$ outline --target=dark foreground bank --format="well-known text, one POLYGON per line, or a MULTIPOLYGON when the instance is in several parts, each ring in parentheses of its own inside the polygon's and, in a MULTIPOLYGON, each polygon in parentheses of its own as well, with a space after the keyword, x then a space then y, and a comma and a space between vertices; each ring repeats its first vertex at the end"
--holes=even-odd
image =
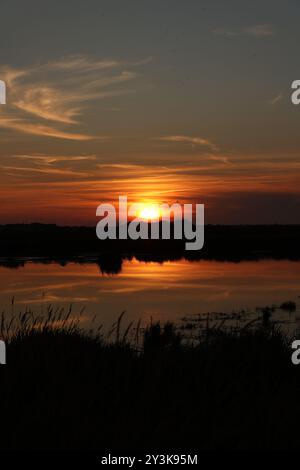
POLYGON ((107 344, 100 337, 88 336, 66 320, 55 330, 46 323, 42 328, 37 324, 29 327, 25 317, 20 330, 13 331, 14 338, 7 346, 7 365, 0 366, 1 382, 0 390, 1 412, 0 449, 76 449, 80 450, 131 449, 172 449, 178 451, 184 449, 294 449, 300 449, 299 419, 300 415, 300 366, 292 365, 290 344, 281 334, 269 328, 260 327, 253 331, 246 329, 238 333, 227 333, 208 331, 197 345, 185 345, 170 324, 162 328, 155 324, 143 333, 143 342, 138 349, 125 343, 125 338, 117 333, 115 344, 107 344))
POLYGON ((66 262, 78 257, 99 257, 99 262, 106 268, 110 261, 113 267, 124 260, 134 256, 145 261, 160 261, 184 258, 189 259, 209 259, 239 261, 244 260, 254 260, 266 258, 300 260, 300 225, 246 225, 228 226, 206 225, 204 246, 201 250, 187 251, 185 246, 186 240, 176 240, 172 237, 173 231, 173 226, 171 226, 171 240, 165 240, 99 240, 96 235, 95 227, 65 227, 53 225, 35 224, 17 224, 15 225, 0 225, 0 262, 9 263, 13 266, 18 266, 15 258, 22 257, 29 258, 41 257, 66 262))

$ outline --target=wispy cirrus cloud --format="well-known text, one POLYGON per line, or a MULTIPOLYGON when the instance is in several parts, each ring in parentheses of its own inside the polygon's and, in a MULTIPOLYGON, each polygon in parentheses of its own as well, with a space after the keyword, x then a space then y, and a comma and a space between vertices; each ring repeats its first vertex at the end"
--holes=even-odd
POLYGON ((97 155, 85 155, 71 156, 73 155, 63 156, 57 155, 53 156, 37 154, 33 155, 13 155, 12 157, 17 159, 31 161, 41 164, 46 165, 51 165, 56 163, 67 162, 76 162, 89 161, 93 161, 97 160, 97 155))
POLYGON ((274 34, 274 30, 271 24, 258 24, 256 25, 255 25, 244 28, 244 33, 251 35, 255 37, 266 37, 271 36, 274 34))
POLYGON ((163 136, 156 139, 156 140, 173 143, 182 143, 191 145, 195 147, 197 146, 201 146, 206 147, 211 150, 214 151, 218 151, 219 147, 209 140, 202 137, 195 137, 183 135, 169 135, 167 136, 163 136))
POLYGON ((47 176, 53 176, 73 177, 71 178, 77 177, 84 178, 89 176, 89 172, 77 171, 70 169, 61 168, 37 167, 30 167, 14 166, 4 165, 0 168, 4 171, 15 172, 19 172, 23 173, 24 172, 28 174, 32 177, 33 173, 43 174, 47 176))
POLYGON ((213 34, 229 38, 243 35, 255 37, 260 38, 273 36, 275 34, 273 26, 270 24, 255 24, 257 25, 252 25, 242 28, 233 29, 221 28, 214 29, 212 32, 213 34))
POLYGON ((233 37, 238 36, 239 33, 235 30, 232 30, 224 28, 217 28, 213 30, 212 29, 212 33, 218 36, 229 37, 233 37))
POLYGON ((19 69, 8 66, 0 67, 0 75, 7 85, 9 97, 9 101, 6 107, 1 108, 1 117, 0 124, 2 128, 10 129, 27 134, 82 141, 100 137, 74 131, 74 126, 78 126, 88 103, 129 93, 131 91, 125 84, 136 79, 136 73, 130 69, 140 64, 128 64, 111 60, 96 60, 83 56, 69 56, 57 61, 48 62, 25 69, 19 69))
POLYGON ((24 119, 6 118, 1 117, 0 122, 0 127, 17 131, 23 133, 33 135, 51 137, 59 138, 61 139, 83 141, 95 139, 95 137, 84 134, 63 131, 58 129, 54 127, 44 125, 37 123, 28 122, 24 119))
POLYGON ((56 177, 88 178, 93 174, 93 164, 97 159, 97 155, 59 155, 37 154, 16 154, 5 158, 6 162, 0 166, 2 172, 8 174, 10 173, 24 177, 28 176, 32 178, 35 174, 40 174, 51 178, 56 177))
POLYGON ((272 105, 274 105, 281 101, 283 99, 283 95, 282 93, 278 93, 278 94, 273 97, 273 98, 269 100, 269 103, 272 105))
POLYGON ((43 66, 49 70, 64 70, 75 71, 79 72, 84 70, 86 72, 90 71, 110 69, 119 66, 120 62, 112 60, 92 60, 91 58, 81 55, 72 55, 60 59, 55 61, 50 61, 43 66))

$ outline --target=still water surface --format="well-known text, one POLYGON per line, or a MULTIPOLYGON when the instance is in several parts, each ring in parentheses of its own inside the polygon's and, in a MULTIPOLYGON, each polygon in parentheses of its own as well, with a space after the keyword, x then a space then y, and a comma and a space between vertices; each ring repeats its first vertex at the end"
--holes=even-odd
MULTIPOLYGON (((28 262, 23 267, 13 268, 0 267, 0 290, 1 310, 11 311, 11 298, 15 298, 15 310, 21 310, 28 306, 38 313, 43 312, 47 304, 68 307, 72 302, 74 312, 78 313, 84 306, 83 324, 89 327, 92 319, 96 314, 98 323, 103 323, 105 329, 113 323, 123 310, 126 310, 125 323, 141 319, 144 324, 152 320, 180 322, 183 317, 210 312, 228 312, 246 310, 254 312, 256 308, 291 300, 300 304, 300 262, 267 260, 255 261, 244 261, 239 263, 210 261, 205 260, 193 262, 183 260, 160 263, 142 262, 135 260, 123 262, 122 271, 116 275, 102 274, 97 264, 82 264, 70 263, 64 266, 54 263, 47 264, 28 262)), ((279 311, 274 314, 275 319, 284 321, 286 325, 300 327, 300 311, 297 304, 297 310, 293 313, 279 311)))

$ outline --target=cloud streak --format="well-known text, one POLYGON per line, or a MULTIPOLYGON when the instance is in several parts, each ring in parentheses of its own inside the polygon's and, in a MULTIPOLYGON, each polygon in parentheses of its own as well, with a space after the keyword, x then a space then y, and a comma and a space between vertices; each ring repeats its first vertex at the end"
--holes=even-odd
POLYGON ((4 118, 1 117, 0 122, 0 127, 17 131, 22 133, 39 136, 53 137, 66 140, 85 141, 95 139, 95 137, 84 134, 82 134, 71 132, 66 132, 53 127, 48 126, 36 123, 25 122, 27 121, 22 119, 4 118))
POLYGON ((1 114, 0 127, 27 134, 70 140, 83 141, 99 138, 94 136, 75 131, 74 127, 79 125, 85 108, 89 102, 106 99, 131 92, 125 84, 136 79, 136 72, 127 69, 138 65, 132 65, 110 60, 96 60, 83 56, 70 56, 60 60, 38 65, 27 69, 19 69, 7 66, 0 67, 0 73, 8 88, 9 100, 8 104, 5 108, 1 108, 1 114))
POLYGON ((269 24, 260 24, 252 26, 251 26, 244 29, 244 32, 255 37, 268 37, 273 35, 274 33, 273 27, 269 24))
POLYGON ((168 136, 164 136, 157 138, 157 140, 166 142, 175 143, 183 143, 188 144, 194 146, 199 146, 206 147, 213 151, 218 151, 219 149, 215 144, 207 139, 200 137, 194 137, 182 135, 170 135, 168 136))
POLYGON ((280 93, 278 94, 272 98, 269 102, 271 105, 274 105, 281 101, 283 98, 283 97, 282 93, 280 93))
POLYGON ((232 38, 239 36, 250 36, 258 38, 264 38, 269 37, 274 35, 274 30, 272 24, 257 24, 242 28, 234 29, 218 28, 213 30, 212 33, 216 35, 225 37, 232 38))

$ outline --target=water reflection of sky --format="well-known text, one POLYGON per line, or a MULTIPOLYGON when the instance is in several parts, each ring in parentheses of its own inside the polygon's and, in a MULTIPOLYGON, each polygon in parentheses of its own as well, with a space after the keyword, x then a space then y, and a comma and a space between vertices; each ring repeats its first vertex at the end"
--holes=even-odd
MULTIPOLYGON (((142 319, 145 323, 152 319, 177 321, 183 317, 210 311, 220 311, 229 312, 275 304, 288 300, 298 301, 300 293, 300 262, 264 260, 257 262, 242 262, 238 263, 207 261, 190 262, 186 261, 166 262, 162 264, 133 261, 124 261, 122 272, 115 276, 102 275, 97 264, 86 264, 82 265, 71 263, 64 267, 57 264, 36 264, 29 262, 17 269, 0 267, 0 290, 1 310, 10 311, 11 297, 15 296, 15 310, 21 310, 27 305, 39 313, 43 305, 51 303, 56 306, 65 306, 74 305, 74 312, 78 312, 85 306, 85 322, 89 324, 89 320, 96 314, 99 322, 107 326, 111 325, 122 311, 126 309, 126 321, 142 319)), ((281 317, 289 318, 288 312, 280 312, 281 317)), ((298 310, 292 319, 298 319, 298 310)))

